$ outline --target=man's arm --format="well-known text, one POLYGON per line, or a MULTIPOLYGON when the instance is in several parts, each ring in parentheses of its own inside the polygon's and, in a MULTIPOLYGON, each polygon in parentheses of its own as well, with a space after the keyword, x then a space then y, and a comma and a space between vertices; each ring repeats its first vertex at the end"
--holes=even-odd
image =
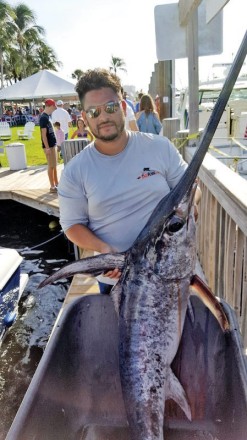
MULTIPOLYGON (((109 253, 116 252, 116 250, 106 243, 97 237, 90 229, 85 226, 80 224, 76 224, 69 228, 65 233, 69 240, 71 241, 81 248, 95 251, 101 253, 109 253)), ((116 267, 115 269, 103 274, 106 276, 113 279, 117 279, 121 276, 121 272, 116 267)))
POLYGON ((117 252, 112 247, 97 237, 90 229, 83 225, 79 224, 76 224, 67 229, 65 233, 69 240, 76 244, 78 246, 85 249, 95 251, 100 253, 117 252))
POLYGON ((49 154, 50 152, 50 150, 47 138, 47 129, 45 128, 41 128, 41 135, 43 143, 45 146, 45 152, 49 154))

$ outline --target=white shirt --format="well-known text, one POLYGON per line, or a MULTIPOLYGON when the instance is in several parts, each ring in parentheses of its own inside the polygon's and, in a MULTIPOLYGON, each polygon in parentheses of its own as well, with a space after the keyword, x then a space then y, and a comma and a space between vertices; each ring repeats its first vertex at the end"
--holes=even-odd
POLYGON ((53 112, 51 117, 52 119, 53 125, 55 122, 59 122, 62 130, 64 131, 65 135, 68 134, 69 128, 68 124, 71 122, 71 118, 68 112, 64 109, 59 107, 53 112))
POLYGON ((132 109, 129 104, 126 103, 126 108, 125 123, 125 127, 128 131, 129 130, 131 129, 129 125, 129 122, 135 120, 136 120, 135 114, 134 113, 132 109))

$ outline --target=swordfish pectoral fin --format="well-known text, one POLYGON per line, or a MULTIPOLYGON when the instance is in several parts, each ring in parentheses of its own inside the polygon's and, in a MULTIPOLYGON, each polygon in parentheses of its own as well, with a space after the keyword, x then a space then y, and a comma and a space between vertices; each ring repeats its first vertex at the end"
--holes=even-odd
POLYGON ((187 417, 190 421, 192 420, 191 411, 185 392, 181 384, 177 378, 174 374, 170 367, 167 369, 166 376, 165 397, 166 400, 171 399, 175 401, 180 407, 184 412, 187 417))
POLYGON ((230 330, 230 326, 227 318, 223 308, 220 303, 206 284, 195 274, 192 278, 190 287, 193 293, 197 295, 202 301, 206 307, 210 310, 217 320, 222 330, 225 332, 230 330))
POLYGON ((106 272, 115 268, 122 270, 125 260, 125 253, 110 253, 106 254, 102 254, 95 256, 82 259, 66 265, 44 280, 40 284, 37 288, 41 288, 48 284, 50 284, 59 279, 63 278, 67 278, 79 273, 92 276, 96 276, 102 273, 102 272, 106 272))

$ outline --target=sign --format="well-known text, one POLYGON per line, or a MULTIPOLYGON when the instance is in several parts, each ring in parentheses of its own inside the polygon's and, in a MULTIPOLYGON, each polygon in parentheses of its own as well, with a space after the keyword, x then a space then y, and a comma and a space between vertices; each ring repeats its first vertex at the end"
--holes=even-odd
POLYGON ((230 0, 206 0, 206 23, 208 24, 224 7, 229 1, 230 0))
POLYGON ((163 96, 163 103, 169 103, 169 97, 167 96, 163 96))
POLYGON ((181 26, 187 25, 189 18, 190 14, 198 7, 201 2, 201 0, 179 0, 179 22, 181 26))
MULTIPOLYGON (((180 58, 186 58, 188 54, 186 42, 187 38, 186 31, 186 27, 180 26, 179 17, 179 10, 178 3, 171 3, 173 4, 159 5, 154 8, 155 23, 156 45, 156 53, 159 61, 168 60, 174 60, 180 58)), ((223 52, 223 14, 221 12, 207 24, 206 21, 206 9, 205 2, 202 2, 198 8, 198 52, 199 56, 215 55, 223 52)))

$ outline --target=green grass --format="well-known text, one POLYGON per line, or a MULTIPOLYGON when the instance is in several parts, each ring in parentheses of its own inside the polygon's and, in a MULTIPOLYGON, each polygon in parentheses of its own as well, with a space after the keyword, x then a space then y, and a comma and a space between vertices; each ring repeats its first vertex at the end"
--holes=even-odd
MULTIPOLYGON (((16 142, 24 144, 26 153, 27 163, 28 166, 35 166, 47 164, 47 163, 42 147, 40 133, 40 127, 36 125, 33 134, 33 139, 25 140, 19 139, 17 134, 17 130, 24 129, 23 125, 22 127, 12 127, 11 130, 12 135, 10 140, 4 141, 4 145, 1 148, 11 143, 16 143, 16 142)), ((6 153, 6 148, 4 148, 4 155, 0 155, 0 163, 2 167, 9 167, 9 165, 6 153)), ((74 127, 71 127, 69 131, 69 139, 75 129, 74 127)), ((62 160, 59 161, 62 163, 62 160)))

